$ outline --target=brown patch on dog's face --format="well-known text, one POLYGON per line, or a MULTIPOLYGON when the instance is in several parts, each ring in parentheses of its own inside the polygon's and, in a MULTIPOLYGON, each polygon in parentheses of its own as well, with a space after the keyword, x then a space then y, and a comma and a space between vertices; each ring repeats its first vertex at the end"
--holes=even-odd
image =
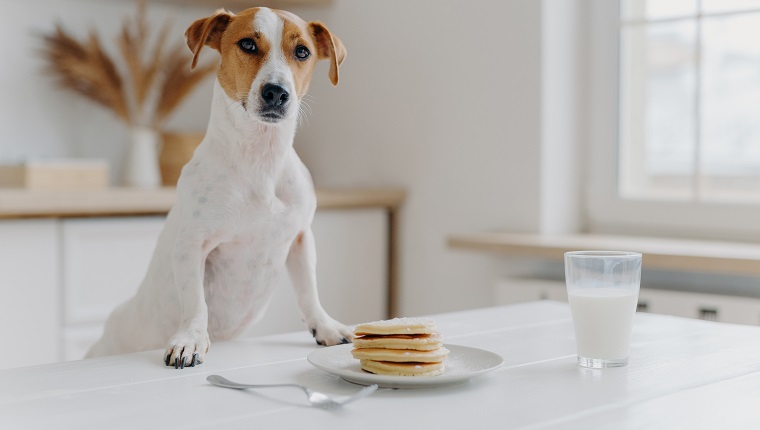
POLYGON ((267 60, 272 46, 267 37, 253 28, 254 18, 259 9, 249 9, 235 16, 230 22, 222 36, 219 50, 222 58, 218 76, 220 84, 230 98, 240 101, 246 107, 249 103, 249 95, 252 84, 262 67, 267 60), (251 39, 256 47, 253 52, 244 50, 241 44, 246 39, 251 39))
POLYGON ((308 87, 318 58, 316 45, 308 30, 308 24, 300 18, 288 12, 282 11, 276 11, 277 15, 281 17, 284 21, 281 48, 285 58, 292 71, 294 84, 297 95, 299 99, 308 91, 308 87), (306 54, 305 58, 302 57, 306 54))
POLYGON ((186 32, 188 44, 196 57, 202 46, 207 45, 217 49, 221 55, 221 64, 218 74, 219 83, 230 98, 241 103, 246 110, 259 113, 265 109, 273 110, 272 106, 267 107, 261 91, 267 85, 273 84, 287 91, 283 105, 278 107, 285 117, 297 113, 297 105, 307 91, 317 60, 324 58, 331 58, 330 78, 334 85, 338 82, 337 67, 346 55, 341 41, 335 37, 320 23, 307 23, 295 15, 289 12, 264 8, 252 8, 237 14, 221 11, 208 18, 196 21, 186 32))

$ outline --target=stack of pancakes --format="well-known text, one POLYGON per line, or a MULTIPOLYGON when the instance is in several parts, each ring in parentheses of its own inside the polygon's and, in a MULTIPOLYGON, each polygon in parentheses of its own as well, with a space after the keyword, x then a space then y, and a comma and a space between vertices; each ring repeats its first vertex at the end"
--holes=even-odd
POLYGON ((401 376, 435 376, 443 374, 445 368, 443 363, 449 352, 442 344, 441 336, 437 331, 433 320, 421 318, 395 318, 390 320, 372 322, 358 325, 355 329, 354 348, 352 352, 353 357, 360 360, 362 369, 375 374, 401 376))

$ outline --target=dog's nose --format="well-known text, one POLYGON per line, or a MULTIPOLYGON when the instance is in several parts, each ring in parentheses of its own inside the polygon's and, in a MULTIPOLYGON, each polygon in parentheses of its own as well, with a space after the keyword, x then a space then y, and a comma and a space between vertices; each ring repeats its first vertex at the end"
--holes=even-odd
POLYGON ((278 85, 272 84, 265 84, 262 89, 261 95, 267 107, 274 108, 282 106, 286 104, 289 99, 289 94, 286 89, 278 85))

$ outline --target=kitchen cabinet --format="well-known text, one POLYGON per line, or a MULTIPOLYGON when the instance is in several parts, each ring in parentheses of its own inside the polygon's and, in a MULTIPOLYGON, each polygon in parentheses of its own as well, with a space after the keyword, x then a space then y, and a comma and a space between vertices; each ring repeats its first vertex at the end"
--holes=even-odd
MULTIPOLYGON (((4 341, 3 353, 0 357, 0 369, 65 360, 80 359, 102 332, 103 323, 114 307, 135 293, 145 273, 164 220, 164 216, 129 216, 131 217, 57 218, 26 220, 0 220, 0 266, 3 275, 2 288, 3 298, 0 302, 0 333, 4 341)), ((385 318, 386 300, 388 244, 387 214, 383 208, 360 208, 347 210, 319 210, 315 217, 313 228, 317 246, 318 264, 317 273, 321 300, 328 313, 345 324, 385 318)), ((290 284, 282 284, 278 289, 264 318, 245 335, 263 335, 301 330, 310 342, 310 337, 302 323, 290 284)))
MULTIPOLYGON (((637 311, 737 324, 760 325, 760 299, 743 297, 646 288, 640 289, 637 311)), ((494 288, 494 300, 497 305, 517 303, 538 300, 551 300, 568 302, 564 282, 560 281, 518 277, 507 277, 498 280, 494 288)))
POLYGON ((61 355, 61 345, 59 324, 61 311, 60 300, 60 290, 56 287, 60 277, 60 242, 59 225, 55 220, 47 219, 38 220, 10 220, 0 222, 0 338, 2 342, 0 357, 0 368, 33 365, 54 361, 61 355))
MULTIPOLYGON (((142 281, 164 221, 164 217, 134 217, 130 218, 63 219, 63 292, 64 300, 63 337, 63 360, 80 359, 100 335, 105 319, 116 306, 133 295, 142 281)), ((382 319, 384 315, 386 250, 384 244, 386 229, 383 211, 375 208, 349 211, 330 210, 317 212, 313 226, 317 249, 318 261, 317 272, 320 296, 323 305, 333 317, 346 323, 362 322, 367 318, 382 319)), ((259 336, 301 330, 305 331, 290 284, 286 280, 278 287, 263 319, 246 330, 245 336, 259 336)))
POLYGON ((155 245, 165 221, 163 216, 144 217, 68 218, 60 220, 62 273, 61 280, 63 352, 60 358, 64 360, 81 359, 89 348, 101 334, 104 322, 112 310, 135 293, 144 276, 155 245))

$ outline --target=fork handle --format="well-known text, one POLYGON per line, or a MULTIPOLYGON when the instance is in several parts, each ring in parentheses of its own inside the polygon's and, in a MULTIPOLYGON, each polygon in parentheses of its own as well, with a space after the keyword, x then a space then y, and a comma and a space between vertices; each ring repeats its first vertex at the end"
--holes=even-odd
POLYGON ((300 385, 291 383, 273 384, 242 384, 231 381, 219 375, 210 375, 207 377, 207 381, 215 385, 222 387, 234 389, 245 389, 258 388, 281 387, 290 387, 302 389, 305 388, 300 385))

